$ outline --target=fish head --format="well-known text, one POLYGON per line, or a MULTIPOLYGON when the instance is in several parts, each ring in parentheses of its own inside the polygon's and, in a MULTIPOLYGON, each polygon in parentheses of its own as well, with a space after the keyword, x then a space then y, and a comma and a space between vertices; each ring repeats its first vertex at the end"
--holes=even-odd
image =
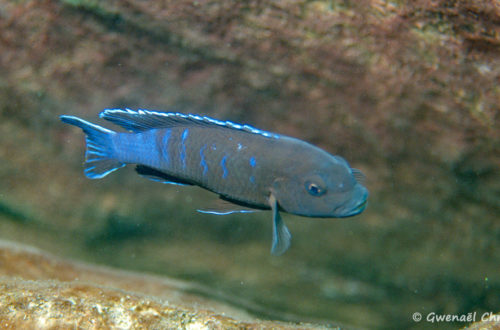
POLYGON ((363 176, 359 170, 352 169, 342 157, 329 155, 321 158, 320 162, 314 161, 300 162, 288 168, 287 173, 274 181, 273 192, 281 209, 288 213, 310 217, 323 217, 328 218, 349 217, 363 212, 367 204, 368 190, 361 184, 363 176))

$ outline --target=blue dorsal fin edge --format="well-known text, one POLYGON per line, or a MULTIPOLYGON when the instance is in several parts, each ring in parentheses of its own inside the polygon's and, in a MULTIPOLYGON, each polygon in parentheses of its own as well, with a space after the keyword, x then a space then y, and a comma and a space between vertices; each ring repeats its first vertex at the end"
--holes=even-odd
POLYGON ((222 121, 206 116, 202 116, 194 114, 185 114, 177 112, 166 112, 138 109, 140 110, 132 110, 127 108, 125 109, 105 109, 99 115, 100 118, 110 121, 115 124, 120 126, 127 130, 134 132, 140 132, 152 129, 166 128, 170 128, 175 126, 190 125, 209 126, 214 125, 221 127, 238 130, 260 135, 265 137, 278 139, 281 136, 278 134, 261 130, 249 125, 244 125, 228 121, 222 121))

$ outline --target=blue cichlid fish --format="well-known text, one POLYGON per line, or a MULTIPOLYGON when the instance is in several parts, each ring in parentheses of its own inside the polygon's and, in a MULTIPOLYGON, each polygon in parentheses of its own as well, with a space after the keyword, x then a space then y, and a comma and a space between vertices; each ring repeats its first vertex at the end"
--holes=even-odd
MULTIPOLYGON (((64 115, 60 117, 63 122, 79 127, 85 132, 87 145, 85 168, 85 175, 92 179, 101 178, 127 164, 137 164, 136 171, 141 175, 153 180, 171 184, 196 185, 218 194, 222 200, 253 209, 271 209, 273 213, 273 236, 271 253, 279 256, 290 247, 291 236, 278 211, 309 217, 349 217, 360 213, 366 208, 368 192, 360 181, 363 177, 360 171, 351 168, 342 157, 332 155, 308 143, 297 139, 260 130, 253 127, 191 114, 137 110, 108 109, 100 113, 100 117, 125 128, 128 132, 116 132, 88 122, 77 117, 64 115)), ((208 211, 217 214, 227 214, 231 212, 208 211)), ((249 212, 249 208, 233 212, 249 212)))

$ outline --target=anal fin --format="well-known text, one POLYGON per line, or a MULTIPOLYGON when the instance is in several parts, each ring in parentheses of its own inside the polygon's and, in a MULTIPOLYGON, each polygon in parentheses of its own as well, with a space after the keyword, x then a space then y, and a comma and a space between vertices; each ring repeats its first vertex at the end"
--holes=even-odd
POLYGON ((221 198, 214 201, 208 206, 197 210, 198 212, 208 214, 223 215, 227 215, 235 213, 252 213, 260 210, 234 203, 221 197, 221 198))
POLYGON ((238 209, 231 209, 225 210, 208 208, 206 209, 197 209, 197 212, 206 214, 223 215, 228 215, 236 213, 251 213, 256 212, 256 210, 238 209))
POLYGON ((182 185, 193 185, 189 182, 170 175, 145 165, 137 165, 135 169, 138 174, 150 180, 167 184, 182 185))

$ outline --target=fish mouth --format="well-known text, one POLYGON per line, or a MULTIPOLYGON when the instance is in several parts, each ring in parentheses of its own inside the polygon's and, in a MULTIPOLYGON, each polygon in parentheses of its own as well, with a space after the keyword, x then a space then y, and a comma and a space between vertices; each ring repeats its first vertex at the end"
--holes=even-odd
POLYGON ((367 205, 368 201, 368 193, 367 189, 361 186, 360 193, 362 195, 361 200, 360 202, 356 204, 352 207, 348 207, 347 205, 343 205, 340 209, 341 210, 335 210, 339 213, 336 216, 341 218, 354 216, 363 212, 367 205))
POLYGON ((353 209, 351 210, 347 216, 351 216, 359 214, 359 213, 363 212, 366 207, 368 202, 366 198, 365 200, 358 205, 353 209))

